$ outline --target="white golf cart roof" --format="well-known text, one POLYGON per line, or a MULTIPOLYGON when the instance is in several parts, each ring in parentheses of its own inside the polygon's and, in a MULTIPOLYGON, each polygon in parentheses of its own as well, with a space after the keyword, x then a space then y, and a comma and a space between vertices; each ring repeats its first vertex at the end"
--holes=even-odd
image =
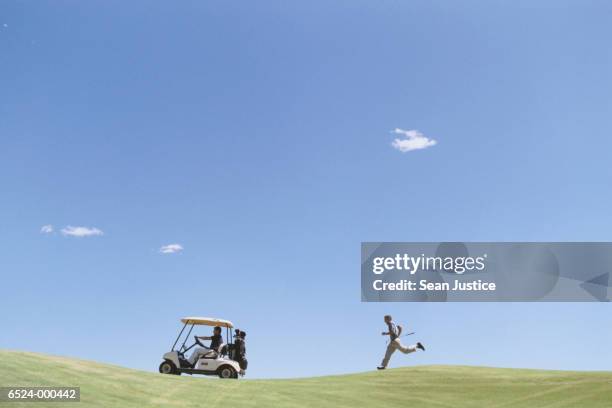
POLYGON ((209 317, 186 317, 181 319, 181 322, 188 324, 198 325, 217 326, 231 328, 233 328, 233 323, 227 320, 209 317))

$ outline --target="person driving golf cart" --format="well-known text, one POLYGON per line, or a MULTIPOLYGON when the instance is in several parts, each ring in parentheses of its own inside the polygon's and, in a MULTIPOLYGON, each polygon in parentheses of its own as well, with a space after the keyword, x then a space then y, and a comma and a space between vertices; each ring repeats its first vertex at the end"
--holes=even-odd
POLYGON ((221 334, 221 327, 215 326, 213 330, 213 336, 195 336, 196 341, 201 347, 195 348, 188 360, 192 366, 193 366, 198 359, 203 356, 207 356, 211 357, 219 352, 222 346, 223 342, 223 338, 221 334), (199 340, 211 340, 209 347, 204 346, 199 340))

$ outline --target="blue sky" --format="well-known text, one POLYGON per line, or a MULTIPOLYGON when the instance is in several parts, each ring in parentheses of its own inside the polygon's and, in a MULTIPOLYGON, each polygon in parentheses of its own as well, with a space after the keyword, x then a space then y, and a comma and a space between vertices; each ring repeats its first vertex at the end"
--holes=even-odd
POLYGON ((530 241, 611 241, 612 62, 610 50, 612 4, 604 1, 471 1, 235 2, 3 1, 0 8, 0 268, 4 288, 0 303, 0 347, 75 356, 154 371, 172 343, 183 315, 210 315, 231 319, 247 331, 251 377, 303 376, 369 370, 378 364, 384 351, 382 314, 391 313, 429 347, 427 353, 395 357, 391 364, 463 364, 574 369, 611 369, 612 315, 608 304, 369 304, 360 302, 360 241, 530 241), (396 129, 417 130, 437 144, 404 153, 392 147, 396 129), (61 234, 66 226, 96 228, 103 234, 80 238, 61 234), (173 243, 183 247, 177 254, 161 254, 160 248, 173 243), (54 225, 54 233, 40 233, 43 225, 54 225))

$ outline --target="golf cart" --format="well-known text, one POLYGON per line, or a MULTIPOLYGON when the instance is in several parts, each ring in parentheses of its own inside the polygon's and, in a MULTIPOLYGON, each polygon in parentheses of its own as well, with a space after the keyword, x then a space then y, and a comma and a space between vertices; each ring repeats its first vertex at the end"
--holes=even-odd
POLYGON ((202 317, 186 317, 180 320, 184 324, 170 352, 165 353, 163 356, 164 361, 159 365, 159 372, 165 374, 170 374, 179 375, 183 373, 190 374, 217 375, 221 378, 238 378, 239 375, 243 376, 245 372, 241 366, 235 352, 231 332, 233 325, 230 321, 221 319, 202 317), (198 336, 194 336, 194 343, 187 347, 186 344, 192 331, 195 326, 206 326, 226 328, 226 334, 225 338, 227 343, 221 345, 215 350, 211 349, 209 353, 199 356, 198 360, 192 365, 187 358, 186 353, 196 346, 206 347, 198 338, 198 336), (184 333, 187 326, 190 326, 180 347, 176 348, 184 333))

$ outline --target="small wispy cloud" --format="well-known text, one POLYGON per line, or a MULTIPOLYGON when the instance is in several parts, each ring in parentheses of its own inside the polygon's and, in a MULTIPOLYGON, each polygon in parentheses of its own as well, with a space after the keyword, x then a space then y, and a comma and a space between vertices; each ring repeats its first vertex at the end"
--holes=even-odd
POLYGON ((40 232, 42 234, 49 234, 53 233, 54 229, 53 225, 52 225, 48 224, 50 225, 45 225, 41 227, 40 232))
POLYGON ((415 150, 424 149, 436 145, 437 141, 433 139, 427 138, 424 134, 417 130, 404 130, 399 128, 395 128, 391 133, 403 136, 403 138, 397 138, 393 140, 392 145, 393 147, 403 153, 415 150))
POLYGON ((177 253, 183 250, 183 246, 179 244, 168 244, 170 245, 165 245, 160 248, 159 252, 163 254, 172 254, 177 253))
POLYGON ((81 237, 100 236, 104 234, 100 229, 94 227, 94 228, 79 226, 76 227, 72 226, 67 226, 60 231, 65 236, 81 237))

